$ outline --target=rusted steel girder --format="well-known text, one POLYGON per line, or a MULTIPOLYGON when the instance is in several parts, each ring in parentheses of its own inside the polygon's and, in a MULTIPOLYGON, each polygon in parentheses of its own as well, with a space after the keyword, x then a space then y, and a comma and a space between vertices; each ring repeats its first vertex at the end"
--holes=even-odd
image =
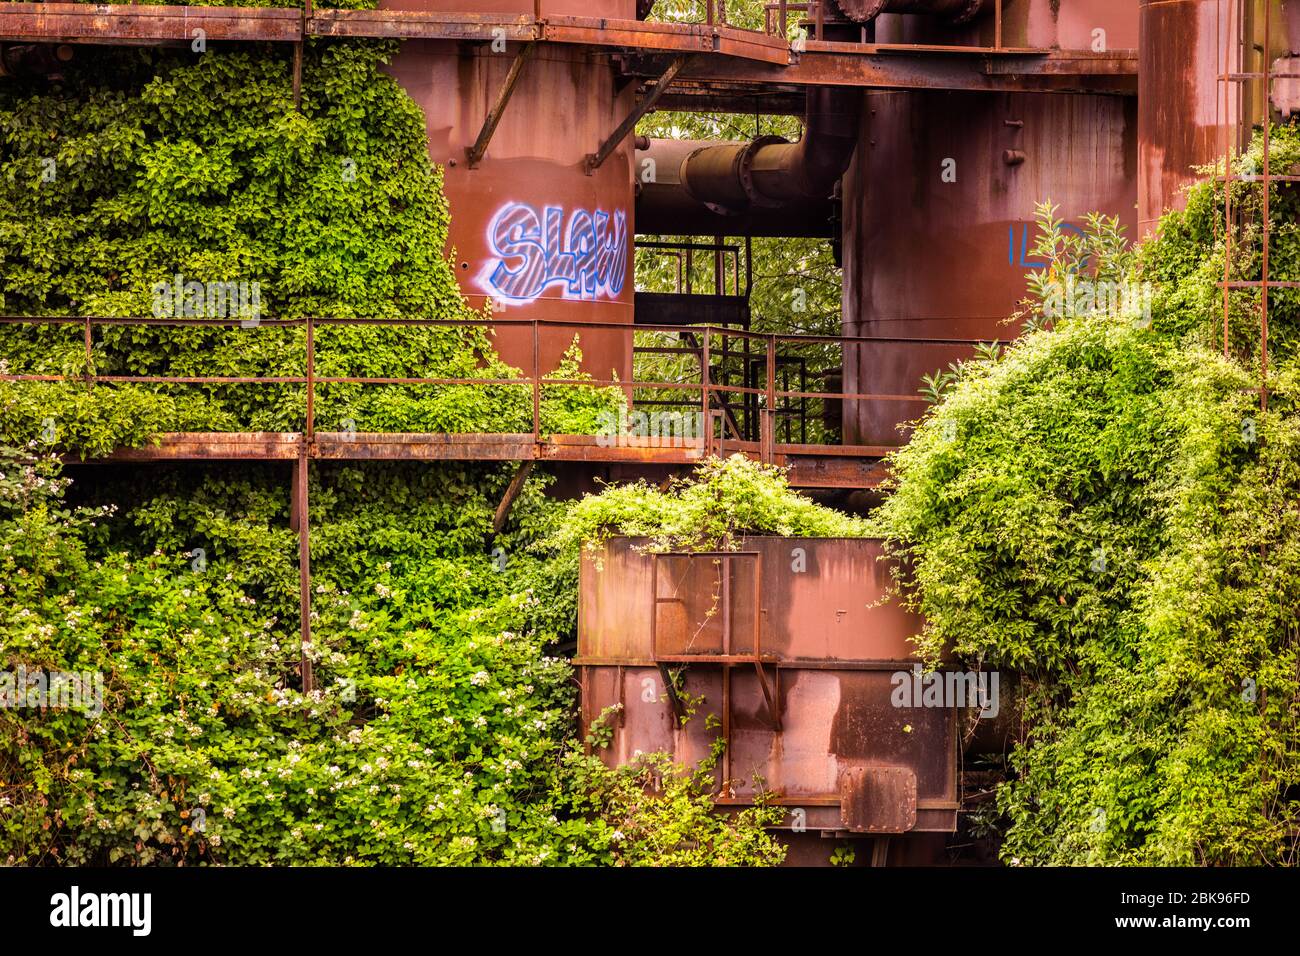
MULTIPOLYGON (((717 101, 724 96, 735 98, 737 112, 749 112, 753 97, 785 89, 813 86, 845 86, 887 90, 939 90, 993 92, 1083 92, 1137 95, 1138 58, 1135 51, 1123 50, 1102 54, 1086 54, 1070 51, 1017 52, 994 55, 975 51, 941 52, 931 49, 874 53, 871 47, 852 44, 818 44, 823 49, 807 50, 789 68, 701 56, 680 72, 673 97, 659 108, 694 109, 687 94, 696 89, 712 95, 715 108, 726 105, 717 101)), ((662 72, 663 56, 644 54, 625 57, 625 70, 635 76, 650 77, 662 72)))
MULTIPOLYGON (((703 458, 703 448, 693 444, 665 445, 633 437, 623 439, 620 445, 602 445, 598 436, 552 435, 537 443, 531 434, 435 434, 316 432, 308 444, 300 433, 169 433, 158 436, 158 443, 137 448, 122 448, 95 462, 252 461, 347 460, 502 461, 524 462, 547 461, 671 466, 689 468, 703 458)), ((775 444, 774 463, 788 467, 790 484, 797 487, 836 489, 875 489, 886 474, 883 458, 894 449, 886 446, 836 446, 775 444)), ((716 450, 724 455, 737 452, 758 458, 758 443, 723 441, 716 450)), ((68 456, 68 464, 81 463, 79 458, 68 456)))
POLYGON ((552 16, 542 19, 525 15, 379 10, 304 10, 249 7, 211 7, 59 3, 1 3, 0 8, 0 39, 117 44, 194 40, 199 29, 206 40, 300 42, 307 36, 414 39, 539 41, 690 53, 708 52, 782 65, 790 61, 789 45, 784 39, 718 24, 676 24, 602 18, 552 16))
POLYGON ((303 14, 301 10, 274 8, 234 8, 138 5, 94 5, 71 3, 2 3, 0 7, 0 39, 12 39, 111 44, 127 42, 192 41, 200 36, 207 41, 258 41, 299 42, 303 36, 303 14))

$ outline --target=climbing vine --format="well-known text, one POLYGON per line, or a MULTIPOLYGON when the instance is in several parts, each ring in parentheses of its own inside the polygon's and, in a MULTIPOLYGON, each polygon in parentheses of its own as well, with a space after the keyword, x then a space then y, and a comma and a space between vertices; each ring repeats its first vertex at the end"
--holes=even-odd
MULTIPOLYGON (((1014 776, 1000 789, 1005 861, 1022 864, 1255 864, 1293 861, 1297 800, 1297 602, 1300 598, 1300 418, 1296 414, 1295 301, 1284 296, 1274 301, 1275 336, 1268 411, 1260 409, 1258 298, 1233 296, 1229 357, 1222 354, 1222 187, 1207 183, 1192 190, 1186 212, 1171 213, 1129 262, 1106 253, 1117 225, 1095 218, 1085 240, 1062 242, 1049 207, 1043 213, 1044 242, 1057 278, 1123 277, 1155 284, 1151 312, 1097 310, 1044 322, 1044 300, 1029 302, 1030 332, 1005 349, 955 369, 955 382, 894 459, 895 487, 877 517, 899 562, 907 599, 926 616, 919 646, 933 660, 945 651, 1021 675, 1019 742, 1012 757, 1014 776)), ((1294 195, 1276 186, 1274 236, 1280 263, 1295 259, 1294 195)), ((1257 267, 1259 229, 1238 228, 1233 268, 1243 278, 1257 267)), ((1295 131, 1283 128, 1274 139, 1274 161, 1283 166, 1299 159, 1295 131)), ((1238 183, 1233 205, 1249 211, 1259 200, 1260 186, 1238 183)))

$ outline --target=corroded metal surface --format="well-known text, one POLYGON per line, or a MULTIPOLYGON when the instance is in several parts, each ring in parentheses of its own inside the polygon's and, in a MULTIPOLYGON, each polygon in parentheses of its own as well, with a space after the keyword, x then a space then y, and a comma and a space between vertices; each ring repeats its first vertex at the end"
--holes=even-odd
MULTIPOLYGON (((1019 333, 1019 325, 1007 323, 1027 291, 1026 274, 1046 267, 1031 254, 1036 235, 1035 204, 1051 199, 1069 230, 1077 230, 1091 211, 1117 216, 1132 237, 1135 229, 1137 142, 1136 105, 1131 98, 1093 95, 1057 96, 926 93, 880 93, 868 95, 859 148, 843 184, 843 330, 846 335, 899 337, 902 341, 869 341, 845 349, 845 392, 916 395, 924 376, 972 354, 967 346, 921 348, 905 340, 931 337, 1006 341, 1019 333), (1023 161, 1007 163, 1008 150, 1023 155, 1023 161)), ((885 444, 900 442, 899 423, 918 417, 925 405, 845 400, 844 441, 885 444)))
POLYGON ((1239 70, 1239 45, 1227 43, 1229 5, 1221 0, 1143 0, 1140 11, 1142 68, 1139 79, 1139 231, 1145 236, 1167 208, 1181 208, 1185 201, 1184 188, 1198 178, 1194 167, 1208 165, 1224 154, 1237 121, 1239 105, 1236 96, 1224 97, 1217 77, 1224 62, 1239 70))
POLYGON ((716 774, 723 805, 746 805, 762 790, 790 809, 787 827, 859 832, 951 831, 957 810, 955 707, 896 707, 891 697, 898 672, 909 669, 914 654, 909 640, 921 623, 895 603, 882 601, 893 582, 877 541, 756 537, 740 540, 735 554, 648 555, 634 539, 615 539, 584 561, 581 571, 578 648, 584 729, 604 714, 614 733, 603 758, 614 764, 633 761, 638 753, 667 752, 684 764, 700 761, 720 732, 729 743, 716 774), (674 702, 695 701, 694 714, 674 702))
POLYGON ((445 192, 451 215, 448 243, 462 291, 475 308, 493 303, 494 314, 511 319, 557 319, 577 325, 542 332, 535 352, 532 333, 521 327, 497 326, 495 346, 503 360, 529 373, 554 369, 579 333, 584 367, 601 379, 630 377, 633 288, 634 205, 631 139, 625 140, 601 166, 587 176, 584 163, 632 109, 637 95, 633 84, 618 88, 610 60, 575 47, 544 47, 528 60, 483 157, 472 170, 466 160, 498 91, 506 81, 519 48, 513 43, 496 53, 490 44, 461 46, 413 39, 405 44, 388 69, 425 112, 430 158, 444 167, 445 192), (630 331, 580 329, 589 321, 625 325, 630 331), (563 104, 564 122, 555 122, 557 104, 563 104))

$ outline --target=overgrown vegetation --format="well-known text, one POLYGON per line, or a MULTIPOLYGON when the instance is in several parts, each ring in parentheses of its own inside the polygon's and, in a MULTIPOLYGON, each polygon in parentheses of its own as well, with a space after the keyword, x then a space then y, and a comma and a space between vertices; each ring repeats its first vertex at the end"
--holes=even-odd
MULTIPOLYGON (((1233 293, 1228 358, 1222 351, 1223 188, 1208 182, 1192 190, 1186 212, 1167 214, 1156 237, 1130 258, 1115 241, 1116 224, 1094 218, 1084 240, 1064 238, 1047 208, 1038 256, 1052 263, 1024 317, 1031 331, 1006 349, 955 369, 955 381, 894 460, 896 483, 878 518, 901 565, 909 599, 927 620, 919 645, 932 660, 946 648, 981 666, 1022 673, 1021 738, 1012 759, 1017 774, 998 794, 1007 823, 1003 858, 1019 864, 1249 864, 1294 862, 1297 815, 1297 632, 1300 595, 1300 417, 1296 414, 1295 298, 1273 293, 1270 304, 1271 347, 1268 410, 1260 410, 1258 291, 1233 293), (1135 309, 1049 318, 1041 297, 1067 278, 1158 282, 1150 317, 1135 309)), ((1273 278, 1286 278, 1298 255, 1295 194, 1286 185, 1272 187, 1273 278)), ((1234 235, 1233 277, 1258 278, 1260 228, 1238 225, 1234 235)), ((1272 161, 1279 170, 1300 161, 1300 140, 1289 127, 1275 132, 1272 161)), ((1260 185, 1234 183, 1234 207, 1259 222, 1260 185)))
MULTIPOLYGON (((318 689, 302 693, 296 534, 290 529, 287 475, 276 465, 154 469, 143 486, 138 472, 81 471, 70 491, 50 451, 99 454, 168 429, 300 429, 304 410, 302 386, 52 384, 28 380, 0 385, 0 445, 22 446, 0 462, 0 671, 103 674, 98 707, 42 707, 27 694, 0 710, 0 859, 13 863, 172 864, 764 864, 780 860, 768 807, 730 816, 712 814, 712 768, 674 768, 660 758, 612 771, 575 739, 572 674, 551 644, 573 632, 576 561, 531 549, 556 528, 560 506, 544 494, 546 478, 530 478, 499 535, 491 522, 510 473, 499 465, 322 466, 311 473, 313 659, 318 689)), ((379 69, 390 47, 353 43, 309 51, 301 114, 290 103, 288 61, 269 49, 205 54, 105 51, 62 84, 6 84, 0 95, 0 239, 6 312, 50 316, 150 314, 153 283, 173 277, 258 280, 268 316, 470 318, 442 252, 448 218, 438 170, 428 162, 421 113, 379 69)), ((265 322, 244 330, 110 327, 96 332, 92 365, 96 374, 301 375, 302 326, 265 322)), ((331 385, 318 393, 317 427, 432 431, 529 431, 530 388, 331 385)), ((325 327, 317 331, 318 375, 518 376, 494 357, 487 333, 459 328, 325 327)), ((0 328, 0 352, 9 371, 35 375, 85 372, 80 323, 0 328)), ((544 430, 590 432, 600 412, 624 402, 621 389, 543 388, 544 430)), ((581 379, 574 351, 552 375, 581 379)))
POLYGON ((572 631, 576 583, 527 545, 554 527, 561 507, 535 481, 525 490, 503 535, 491 535, 492 501, 508 477, 484 466, 353 466, 326 468, 312 484, 314 658, 318 690, 303 695, 298 680, 297 575, 285 484, 251 466, 223 472, 168 471, 141 497, 133 475, 76 487, 83 500, 71 506, 53 462, 25 463, 9 458, 0 469, 0 623, 5 671, 103 673, 102 713, 18 706, 0 711, 0 858, 15 863, 438 864, 756 864, 780 861, 780 851, 764 829, 773 811, 762 806, 732 817, 712 814, 712 768, 689 771, 655 757, 625 769, 610 770, 576 743, 570 666, 547 646, 572 631))
POLYGON ((594 553, 609 536, 617 535, 650 538, 650 550, 700 551, 735 550, 744 534, 762 534, 804 537, 863 537, 869 533, 866 521, 826 508, 791 490, 781 469, 763 465, 737 453, 726 459, 705 459, 689 479, 672 479, 665 489, 640 481, 605 488, 599 495, 588 495, 568 508, 547 543, 562 553, 575 554, 583 546, 594 553))
MULTIPOLYGON (((289 55, 268 49, 192 54, 128 49, 89 51, 77 70, 58 83, 8 81, 0 91, 0 300, 6 313, 30 316, 156 316, 158 284, 242 282, 259 289, 261 320, 230 328, 96 326, 89 369, 97 375, 303 377, 306 369, 305 326, 276 324, 308 317, 441 320, 453 326, 321 326, 315 334, 316 377, 520 378, 523 374, 497 359, 488 328, 462 322, 488 318, 467 308, 444 252, 448 218, 439 169, 429 162, 422 112, 380 68, 396 47, 386 42, 312 46, 305 60, 301 111, 293 108, 289 55)), ((302 384, 96 384, 26 381, 0 384, 0 425, 9 439, 96 454, 174 430, 302 430, 307 392, 302 384)), ((417 385, 332 383, 316 387, 315 427, 325 431, 532 432, 532 393, 529 385, 417 385)), ((71 322, 57 326, 0 325, 0 354, 10 374, 84 376, 87 371, 83 327, 71 322)), ((620 389, 549 386, 543 389, 542 430, 593 433, 601 415, 623 403, 620 389)), ((576 348, 549 377, 581 380, 576 348)))

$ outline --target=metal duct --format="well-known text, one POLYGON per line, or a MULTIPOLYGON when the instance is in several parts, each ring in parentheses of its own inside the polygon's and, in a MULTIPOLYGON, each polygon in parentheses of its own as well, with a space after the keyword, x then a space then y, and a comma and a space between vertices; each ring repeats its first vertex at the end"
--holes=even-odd
POLYGON ((705 141, 650 140, 643 156, 638 156, 638 169, 645 169, 645 160, 652 160, 654 175, 645 177, 638 203, 638 232, 649 233, 645 219, 660 219, 671 225, 663 232, 677 234, 775 235, 779 236, 826 235, 830 230, 831 196, 856 147, 863 95, 859 89, 817 88, 807 92, 804 135, 796 144, 772 135, 734 144, 705 141), (707 219, 709 226, 697 233, 685 223, 707 219), (673 208, 673 216, 658 216, 656 206, 673 208), (765 211, 794 204, 774 215, 765 215, 765 211), (742 229, 742 225, 763 227, 761 232, 742 229))
POLYGON ((944 17, 953 23, 963 23, 972 19, 982 11, 986 0, 831 0, 847 18, 856 22, 866 23, 885 13, 914 14, 926 14, 944 17))
POLYGON ((58 75, 74 57, 74 48, 66 44, 0 44, 0 76, 17 77, 30 77, 58 75))

